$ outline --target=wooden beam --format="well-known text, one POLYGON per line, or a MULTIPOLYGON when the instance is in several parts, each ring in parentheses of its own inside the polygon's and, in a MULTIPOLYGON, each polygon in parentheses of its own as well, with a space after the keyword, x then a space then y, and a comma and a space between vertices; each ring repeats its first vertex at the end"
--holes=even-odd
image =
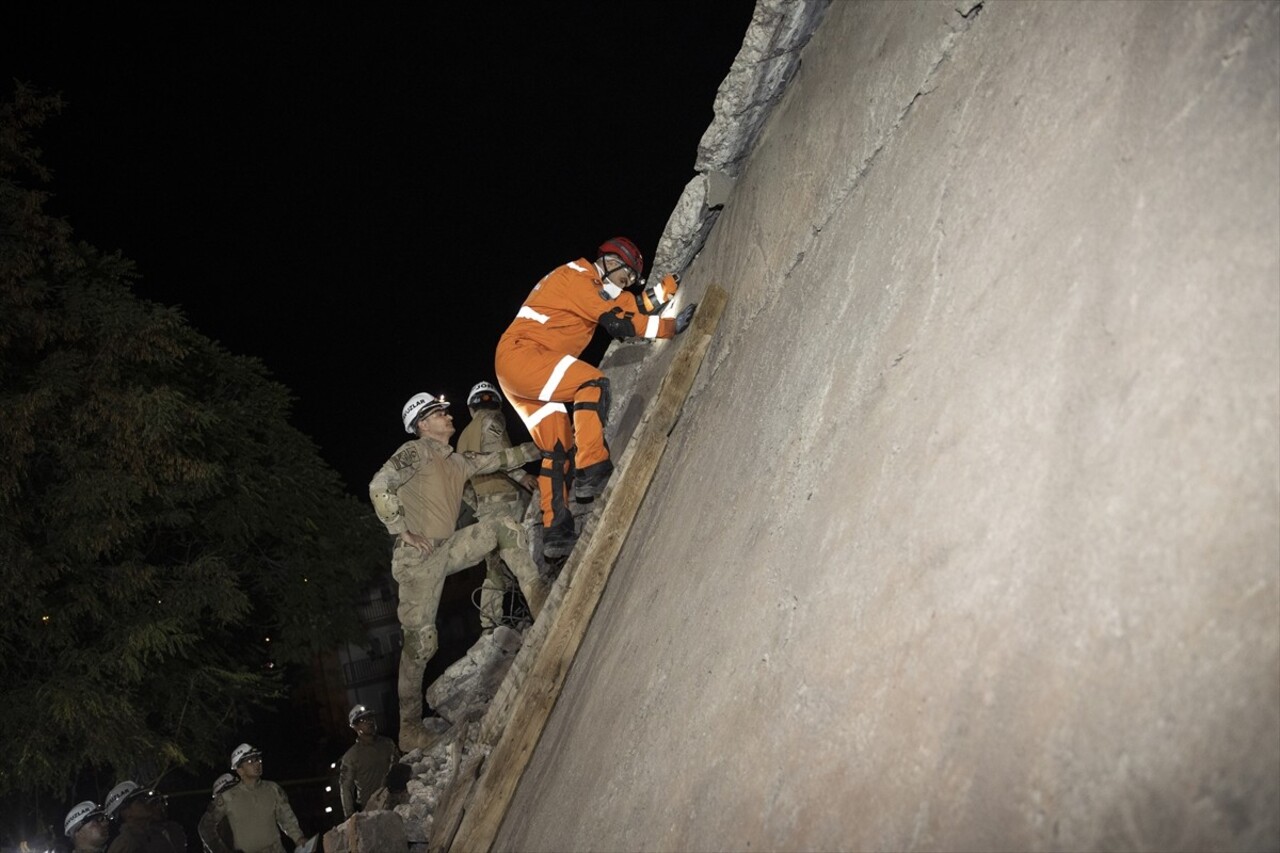
POLYGON ((727 302, 727 293, 715 284, 709 286, 661 385, 653 405, 639 425, 626 454, 628 458, 603 498, 604 508, 582 554, 537 655, 512 702, 510 716, 497 743, 481 767, 479 776, 464 796, 467 802, 452 839, 440 839, 448 850, 469 853, 490 850, 524 771, 535 749, 599 601, 614 564, 650 484, 727 302))

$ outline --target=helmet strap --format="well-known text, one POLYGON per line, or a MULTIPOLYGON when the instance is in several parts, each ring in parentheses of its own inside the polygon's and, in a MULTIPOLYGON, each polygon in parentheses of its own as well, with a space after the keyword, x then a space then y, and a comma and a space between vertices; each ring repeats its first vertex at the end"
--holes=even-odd
POLYGON ((597 262, 597 268, 605 293, 612 299, 617 298, 625 288, 613 282, 609 276, 618 271, 631 268, 615 255, 610 254, 601 257, 597 262), (611 258, 618 264, 610 269, 607 264, 611 258))

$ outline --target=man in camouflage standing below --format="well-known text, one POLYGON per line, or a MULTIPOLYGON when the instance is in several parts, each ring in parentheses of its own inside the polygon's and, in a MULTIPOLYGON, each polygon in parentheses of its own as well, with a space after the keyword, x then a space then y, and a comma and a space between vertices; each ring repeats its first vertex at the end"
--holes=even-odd
POLYGON ((389 771, 399 760, 400 754, 395 743, 388 737, 378 734, 375 712, 362 704, 356 704, 349 712, 349 724, 356 734, 356 741, 340 759, 339 790, 344 820, 365 808, 372 795, 383 787, 389 771))
POLYGON ((527 533, 520 523, 494 515, 455 531, 466 481, 474 475, 517 468, 541 457, 533 442, 492 453, 455 453, 448 442, 454 431, 448 402, 423 392, 412 397, 401 410, 404 429, 416 438, 403 444, 376 473, 369 484, 370 499, 380 520, 396 538, 391 569, 399 587, 398 615, 404 638, 399 671, 400 749, 404 752, 429 745, 432 740, 422 721, 424 669, 439 648, 435 622, 445 577, 478 564, 487 555, 496 551, 518 577, 535 620, 545 599, 549 584, 541 578, 529 552, 527 533))
POLYGON ((207 829, 217 827, 223 820, 227 822, 233 842, 231 849, 225 846, 219 833, 207 831, 201 835, 202 841, 217 853, 228 853, 232 850, 244 853, 285 853, 286 849, 280 839, 281 831, 292 840, 294 850, 304 846, 307 841, 285 792, 279 784, 263 778, 263 752, 249 743, 242 743, 231 753, 230 766, 240 781, 222 788, 214 797, 212 804, 200 820, 207 829))
MULTIPOLYGON (((472 387, 467 399, 467 405, 472 419, 459 435, 457 442, 457 452, 493 452, 511 447, 500 392, 493 384, 483 380, 472 387)), ((481 519, 495 515, 509 518, 522 525, 529 494, 536 488, 536 478, 526 472, 518 471, 475 475, 470 482, 474 495, 476 516, 481 519)), ((485 557, 486 575, 480 598, 480 622, 483 630, 490 631, 503 623, 505 593, 510 587, 509 579, 502 569, 500 558, 495 552, 485 557)), ((516 569, 509 566, 514 575, 516 569)))

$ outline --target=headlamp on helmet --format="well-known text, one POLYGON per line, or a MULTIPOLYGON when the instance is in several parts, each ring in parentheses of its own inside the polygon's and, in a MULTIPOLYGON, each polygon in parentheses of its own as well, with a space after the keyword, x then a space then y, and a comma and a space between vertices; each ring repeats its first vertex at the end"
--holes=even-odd
POLYGON ((242 743, 232 751, 230 762, 230 766, 233 771, 241 764, 248 759, 256 757, 260 758, 262 755, 262 751, 254 747, 247 743, 242 743))
POLYGON ((350 709, 348 717, 350 726, 353 727, 361 720, 375 717, 375 712, 362 704, 357 704, 350 709))
POLYGON ((110 818, 116 818, 120 810, 127 801, 146 791, 132 780, 119 783, 109 791, 103 805, 104 813, 110 818))
POLYGON ((69 838, 74 836, 84 825, 87 821, 96 816, 105 816, 104 810, 92 801, 87 800, 79 803, 72 808, 65 817, 64 826, 64 834, 69 838))
POLYGON ((473 386, 468 395, 467 404, 468 408, 500 408, 502 398, 500 392, 493 384, 486 381, 482 381, 473 386))
POLYGON ((415 434, 414 425, 418 419, 439 410, 447 410, 450 405, 442 394, 438 397, 424 392, 412 396, 402 409, 402 420, 406 433, 415 434))
POLYGON ((230 773, 224 773, 219 776, 212 785, 212 797, 216 797, 220 794, 237 784, 240 781, 237 775, 230 773))

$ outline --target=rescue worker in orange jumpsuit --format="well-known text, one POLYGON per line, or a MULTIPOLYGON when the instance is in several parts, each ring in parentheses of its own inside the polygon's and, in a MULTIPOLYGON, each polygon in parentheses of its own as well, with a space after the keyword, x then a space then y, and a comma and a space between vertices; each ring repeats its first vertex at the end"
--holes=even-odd
POLYGON ((613 469, 604 435, 610 401, 608 378, 596 367, 577 358, 592 340, 597 324, 617 340, 638 337, 664 340, 684 331, 691 322, 696 303, 687 306, 674 318, 660 316, 678 290, 678 278, 669 274, 637 294, 626 289, 636 285, 644 271, 644 258, 632 240, 617 236, 600 244, 595 261, 580 258, 555 268, 537 283, 500 339, 496 351, 495 368, 500 387, 521 418, 543 457, 538 480, 543 529, 543 555, 552 560, 567 556, 576 540, 575 522, 568 506, 570 495, 585 503, 602 492, 613 469))

